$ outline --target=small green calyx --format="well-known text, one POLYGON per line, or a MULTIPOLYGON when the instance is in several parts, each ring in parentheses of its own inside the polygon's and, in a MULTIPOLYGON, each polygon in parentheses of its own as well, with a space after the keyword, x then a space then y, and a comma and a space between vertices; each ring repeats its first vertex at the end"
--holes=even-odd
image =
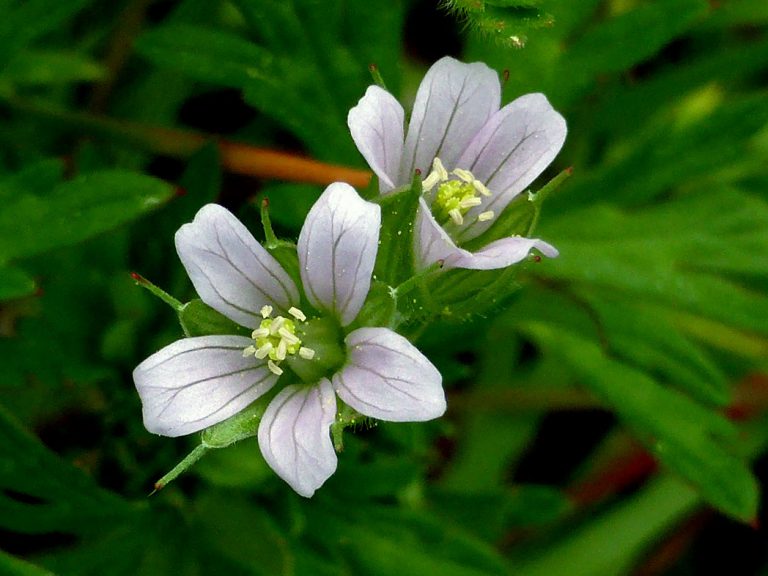
MULTIPOLYGON (((482 205, 484 197, 488 198, 491 194, 483 183, 474 177, 470 171, 457 168, 449 173, 442 164, 439 158, 435 158, 433 162, 433 169, 422 184, 424 192, 429 192, 437 185, 437 190, 431 207, 433 215, 442 226, 452 223, 457 226, 464 224, 464 217, 470 209, 482 205)), ((493 211, 488 210, 477 215, 477 221, 487 221, 494 217, 493 211)))
POLYGON ((279 376, 284 372, 278 365, 290 356, 298 355, 302 358, 310 360, 314 357, 315 353, 313 349, 302 346, 302 341, 297 334, 297 322, 306 322, 306 317, 302 311, 292 306, 288 311, 294 320, 281 316, 271 317, 273 307, 266 305, 260 311, 263 319, 258 327, 252 333, 253 344, 246 347, 243 351, 243 356, 254 356, 259 360, 267 358, 267 365, 270 371, 279 376))

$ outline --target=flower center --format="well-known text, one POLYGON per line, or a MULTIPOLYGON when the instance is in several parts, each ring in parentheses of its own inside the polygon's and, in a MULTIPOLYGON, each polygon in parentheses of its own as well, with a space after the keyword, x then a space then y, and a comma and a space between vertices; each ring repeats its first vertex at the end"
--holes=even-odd
MULTIPOLYGON (((422 188, 424 192, 430 192, 437 185, 437 190, 431 207, 433 215, 440 224, 444 226, 450 222, 458 226, 464 224, 464 217, 471 208, 482 205, 484 198, 490 197, 491 193, 481 181, 475 178, 470 171, 458 168, 449 173, 445 168, 439 158, 434 158, 432 172, 422 181, 422 188)), ((494 211, 488 210, 477 215, 478 221, 486 221, 494 218, 494 211)))
POLYGON ((294 318, 292 319, 281 316, 271 317, 273 308, 267 305, 260 310, 263 319, 258 327, 253 331, 251 336, 254 342, 243 350, 243 357, 252 355, 259 359, 267 358, 267 365, 270 371, 278 376, 284 372, 278 365, 289 356, 297 355, 309 361, 316 354, 313 349, 302 346, 302 341, 297 335, 297 324, 306 321, 306 315, 300 310, 292 306, 287 312, 294 318))

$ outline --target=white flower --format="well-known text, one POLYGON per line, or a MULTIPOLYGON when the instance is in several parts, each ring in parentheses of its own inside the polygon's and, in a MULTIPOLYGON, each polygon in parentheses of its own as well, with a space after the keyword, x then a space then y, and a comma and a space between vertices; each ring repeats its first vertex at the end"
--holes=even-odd
MULTIPOLYGON (((152 355, 134 370, 133 377, 143 405, 144 424, 149 431, 166 436, 180 436, 208 428, 242 410, 277 384, 283 361, 316 362, 315 349, 304 346, 302 326, 314 318, 300 310, 300 292, 287 273, 234 216, 224 208, 213 204, 202 207, 192 223, 182 226, 176 235, 176 249, 202 301, 252 332, 252 337, 211 335, 181 339, 152 355)), ((268 405, 258 429, 258 443, 269 466, 301 495, 309 498, 335 470, 337 462, 329 430, 336 417, 337 396, 362 415, 389 421, 425 421, 442 415, 446 407, 441 376, 434 366, 406 339, 387 328, 365 327, 346 333, 343 345, 345 358, 334 369, 310 382, 293 382, 283 388, 268 405)), ((322 317, 333 318, 341 330, 355 320, 368 293, 378 245, 380 214, 379 206, 362 200, 350 186, 338 182, 328 187, 309 213, 298 240, 300 273, 306 298, 322 317)))
POLYGON ((361 100, 348 114, 348 124, 355 143, 379 179, 381 194, 408 185, 417 169, 424 175, 415 233, 415 251, 417 267, 424 268, 441 259, 445 268, 489 269, 502 268, 523 260, 533 247, 550 257, 558 256, 557 250, 542 240, 514 237, 497 240, 472 253, 460 246, 484 233, 514 197, 526 189, 551 162, 562 147, 566 133, 566 123, 542 94, 527 94, 500 109, 500 84, 495 72, 482 63, 465 64, 446 56, 434 64, 426 74, 418 90, 406 136, 403 108, 392 95, 377 86, 370 86, 361 100))

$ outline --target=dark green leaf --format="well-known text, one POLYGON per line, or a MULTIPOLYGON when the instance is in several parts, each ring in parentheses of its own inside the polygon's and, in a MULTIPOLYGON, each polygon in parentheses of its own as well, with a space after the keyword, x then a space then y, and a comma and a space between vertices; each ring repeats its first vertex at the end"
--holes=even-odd
POLYGON ((660 385, 647 375, 609 357, 594 343, 576 336, 558 326, 533 322, 526 329, 553 354, 563 359, 582 382, 607 403, 639 436, 662 462, 694 485, 708 502, 727 514, 744 521, 751 521, 755 517, 758 501, 758 486, 746 462, 737 455, 733 444, 737 431, 725 418, 660 385))
POLYGON ((29 194, 22 195, 6 205, 0 215, 0 262, 34 255, 57 247, 74 244, 121 225, 160 205, 172 197, 173 188, 163 181, 136 173, 119 171, 104 171, 85 175, 59 185, 45 198, 29 194))
POLYGON ((0 269, 0 301, 18 298, 30 295, 35 291, 35 280, 22 270, 16 268, 4 267, 0 269))
POLYGON ((26 533, 68 532, 77 534, 98 532, 116 521, 122 521, 134 513, 134 508, 118 497, 99 489, 90 478, 49 451, 36 439, 31 436, 0 407, 0 461, 4 462, 0 469, 0 525, 3 529, 26 533))

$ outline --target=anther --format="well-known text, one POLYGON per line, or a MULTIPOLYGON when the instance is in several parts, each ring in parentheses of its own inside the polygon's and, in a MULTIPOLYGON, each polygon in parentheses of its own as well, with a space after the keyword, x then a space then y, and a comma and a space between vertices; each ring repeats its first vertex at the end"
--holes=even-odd
POLYGON ((286 321, 285 317, 279 316, 272 321, 269 327, 269 331, 271 335, 276 335, 279 331, 284 325, 286 321))
POLYGON ((291 307, 288 311, 293 317, 302 322, 306 320, 306 316, 302 311, 295 307, 291 307))
POLYGON ((475 197, 470 197, 472 198, 467 198, 459 202, 459 208, 468 209, 482 204, 482 199, 475 197))
POLYGON ((273 309, 273 307, 269 305, 265 305, 261 308, 260 312, 261 316, 265 319, 269 317, 272 313, 273 309))
POLYGON ((471 183, 475 190, 482 195, 487 197, 491 196, 491 192, 489 190, 480 180, 474 179, 471 183))
POLYGON ((256 350, 255 346, 251 345, 250 345, 243 350, 243 357, 247 357, 253 355, 255 355, 256 351, 256 350))
POLYGON ((491 210, 480 213, 478 216, 478 221, 483 222, 488 221, 494 218, 494 211, 491 210))
POLYGON ((267 366, 270 371, 274 374, 278 376, 282 375, 283 374, 283 370, 274 362, 271 359, 267 361, 267 366))
POLYGON ((281 339, 279 342, 275 351, 275 360, 281 361, 286 358, 287 350, 287 345, 285 340, 281 339))
POLYGON ((463 225, 463 216, 458 208, 454 208, 448 212, 448 214, 452 221, 457 225, 463 225))
POLYGON ((298 352, 299 356, 305 359, 310 360, 315 357, 315 350, 305 347, 300 347, 300 348, 298 352))
POLYGON ((256 339, 261 338, 268 336, 269 336, 270 332, 268 328, 258 328, 253 331, 251 335, 252 339, 256 339))
POLYGON ((278 334, 283 338, 281 339, 285 341, 289 344, 294 345, 300 342, 300 339, 293 334, 284 326, 278 330, 278 334))
POLYGON ((471 172, 467 170, 458 168, 453 170, 453 174, 466 183, 474 183, 475 179, 471 172))
POLYGON ((269 342, 267 342, 255 351, 255 357, 259 359, 263 359, 268 356, 273 349, 273 345, 269 342))

